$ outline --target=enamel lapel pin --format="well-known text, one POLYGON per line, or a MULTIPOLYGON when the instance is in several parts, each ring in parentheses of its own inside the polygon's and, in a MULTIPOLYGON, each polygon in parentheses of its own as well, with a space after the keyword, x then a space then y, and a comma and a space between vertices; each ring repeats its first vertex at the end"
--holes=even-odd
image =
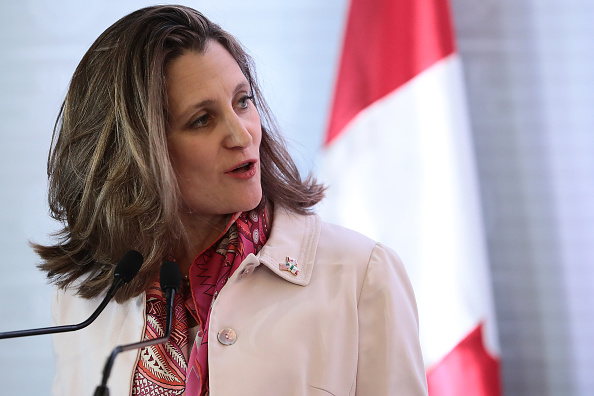
POLYGON ((279 269, 282 270, 291 272, 292 274, 296 276, 299 272, 297 260, 288 256, 286 258, 286 262, 284 263, 280 263, 279 265, 279 269))

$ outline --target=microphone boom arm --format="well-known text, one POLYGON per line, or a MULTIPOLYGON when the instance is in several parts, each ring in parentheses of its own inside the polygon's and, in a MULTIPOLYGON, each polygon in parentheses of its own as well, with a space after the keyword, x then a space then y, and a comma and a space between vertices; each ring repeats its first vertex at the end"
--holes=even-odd
POLYGON ((38 335, 47 334, 52 334, 79 330, 86 327, 94 321, 104 309, 122 285, 131 281, 137 274, 143 262, 143 257, 139 252, 129 249, 118 263, 114 270, 114 280, 111 286, 108 290, 103 300, 89 318, 78 324, 65 325, 23 330, 4 332, 0 333, 0 339, 13 338, 38 335))
POLYGON ((51 334, 74 331, 87 327, 90 324, 95 320, 109 302, 117 290, 124 282, 121 278, 117 278, 108 291, 104 299, 88 319, 78 324, 74 324, 58 326, 24 330, 6 332, 0 333, 0 339, 13 338, 46 334, 51 334))
POLYGON ((165 342, 170 338, 172 327, 172 316, 174 299, 176 290, 172 288, 166 290, 166 303, 167 307, 166 316, 166 330, 164 336, 157 338, 138 342, 129 344, 116 346, 113 350, 105 364, 103 371, 103 375, 101 384, 95 390, 94 396, 109 396, 109 391, 107 387, 107 381, 110 375, 115 359, 119 353, 134 349, 139 349, 165 342))

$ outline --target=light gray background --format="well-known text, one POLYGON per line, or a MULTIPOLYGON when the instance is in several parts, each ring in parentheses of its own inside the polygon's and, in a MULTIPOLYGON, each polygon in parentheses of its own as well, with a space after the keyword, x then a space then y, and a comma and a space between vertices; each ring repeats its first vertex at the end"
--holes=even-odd
MULTIPOLYGON (((502 353, 505 393, 509 396, 585 396, 594 394, 594 206, 594 2, 587 0, 452 0, 459 46, 464 68, 478 164, 502 353)), ((35 267, 37 260, 26 243, 48 241, 47 234, 57 227, 47 217, 45 164, 54 120, 73 70, 92 41, 116 19, 151 2, 93 0, 0 1, 0 251, 4 254, 0 263, 0 332, 48 325, 51 288, 35 267)), ((347 4, 346 0, 252 1, 208 0, 187 2, 236 35, 248 48, 256 60, 263 88, 290 142, 301 170, 315 170, 326 121, 347 4)), ((0 341, 0 394, 48 394, 53 373, 50 336, 0 341)))

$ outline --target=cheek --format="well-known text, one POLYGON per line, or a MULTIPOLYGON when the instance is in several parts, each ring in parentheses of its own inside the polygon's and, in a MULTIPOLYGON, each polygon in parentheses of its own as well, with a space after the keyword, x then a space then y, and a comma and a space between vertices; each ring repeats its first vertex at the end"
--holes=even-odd
POLYGON ((251 129, 252 133, 252 137, 254 141, 257 145, 259 148, 262 138, 262 126, 261 126, 259 118, 254 123, 251 129))
POLYGON ((183 152, 175 143, 169 142, 168 147, 169 158, 173 169, 177 176, 180 173, 182 165, 186 162, 183 157, 183 152))
POLYGON ((254 141, 258 141, 258 146, 261 141, 262 135, 262 131, 261 120, 258 112, 255 108, 252 114, 252 117, 250 117, 250 130, 253 131, 252 134, 254 141))
POLYGON ((257 147, 258 145, 258 150, 260 149, 262 138, 262 133, 261 129, 258 129, 254 137, 254 142, 255 140, 257 147))
POLYGON ((205 167, 209 160, 204 156, 208 153, 200 153, 192 143, 193 142, 186 142, 177 140, 179 141, 170 142, 168 148, 170 160, 174 171, 181 181, 190 175, 200 171, 205 167))

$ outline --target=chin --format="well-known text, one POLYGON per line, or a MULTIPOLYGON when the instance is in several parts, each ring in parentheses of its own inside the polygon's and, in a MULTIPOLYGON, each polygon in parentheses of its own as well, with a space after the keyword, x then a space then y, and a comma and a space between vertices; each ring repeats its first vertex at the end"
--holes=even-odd
POLYGON ((263 194, 261 188, 253 188, 238 190, 234 191, 233 196, 230 196, 224 211, 226 213, 246 212, 255 209, 262 201, 263 194))
POLYGON ((255 208, 262 202, 262 195, 260 195, 257 199, 255 198, 252 200, 251 201, 249 205, 246 205, 250 207, 244 211, 256 209, 255 208))
POLYGON ((262 199, 263 195, 261 191, 259 193, 255 194, 252 195, 248 197, 246 195, 246 198, 248 198, 243 206, 246 208, 242 209, 240 210, 242 211, 247 211, 255 209, 262 201, 262 199))

